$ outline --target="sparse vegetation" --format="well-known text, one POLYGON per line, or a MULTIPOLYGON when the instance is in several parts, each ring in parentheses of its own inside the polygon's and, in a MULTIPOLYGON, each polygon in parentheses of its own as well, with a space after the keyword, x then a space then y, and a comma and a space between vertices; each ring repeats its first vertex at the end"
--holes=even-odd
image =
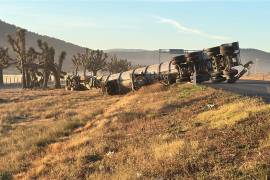
POLYGON ((118 73, 130 70, 132 68, 131 63, 126 60, 128 59, 118 59, 116 55, 112 56, 114 57, 111 57, 109 62, 107 62, 106 66, 108 71, 112 74, 118 73))
POLYGON ((66 56, 66 52, 64 51, 62 51, 59 57, 58 62, 57 64, 55 61, 55 50, 54 48, 49 46, 47 42, 43 42, 42 40, 38 40, 37 42, 39 49, 40 47, 41 52, 36 52, 40 59, 39 62, 39 68, 43 69, 42 78, 42 84, 43 88, 47 88, 50 75, 53 74, 55 83, 55 88, 61 88, 61 84, 60 81, 61 77, 63 79, 66 73, 62 71, 62 66, 66 56))
POLYGON ((11 59, 8 53, 8 48, 6 48, 0 47, 0 85, 3 85, 3 69, 7 68, 8 67, 12 64, 14 63, 12 57, 11 59))
POLYGON ((24 29, 17 28, 16 34, 15 38, 8 34, 8 41, 16 55, 16 59, 11 59, 8 54, 8 49, 1 49, 1 62, 7 61, 14 61, 18 69, 22 74, 22 88, 33 88, 40 87, 47 88, 48 81, 51 74, 54 76, 55 88, 61 88, 60 79, 63 78, 66 73, 62 71, 62 66, 66 56, 66 52, 62 51, 59 56, 58 63, 59 64, 55 63, 55 51, 54 47, 50 47, 47 42, 41 40, 37 40, 38 47, 40 48, 41 52, 37 52, 33 47, 27 49, 26 38, 26 30, 24 29))
MULTIPOLYGON (((80 54, 76 54, 78 55, 73 55, 72 60, 73 65, 75 68, 75 72, 73 72, 73 74, 78 75, 79 68, 81 65, 81 61, 80 54)), ((86 68, 84 71, 84 76, 86 76, 86 68)))
MULTIPOLYGON (((16 31, 16 38, 14 38, 10 35, 8 35, 8 41, 12 48, 15 53, 16 53, 17 67, 21 72, 22 74, 22 84, 23 88, 25 88, 29 87, 30 79, 30 77, 29 72, 26 72, 25 65, 27 61, 27 55, 25 33, 26 35, 26 31, 27 30, 18 28, 16 31)), ((29 48, 29 52, 32 52, 34 51, 30 51, 30 49, 29 48)), ((32 53, 31 54, 32 56, 32 53)))
POLYGON ((60 179, 105 179, 166 178, 170 179, 181 178, 193 178, 197 179, 222 178, 226 179, 243 178, 264 178, 270 171, 269 136, 270 125, 269 121, 270 107, 258 99, 245 98, 219 90, 215 90, 204 86, 194 86, 189 84, 166 87, 156 84, 150 86, 144 87, 137 92, 128 94, 124 96, 103 96, 95 90, 88 92, 66 92, 61 90, 39 91, 3 91, 3 100, 0 105, 0 178, 5 179, 15 178, 60 179))
POLYGON ((110 56, 110 60, 108 60, 109 57, 107 53, 106 53, 101 50, 91 50, 87 48, 86 48, 84 53, 78 53, 75 55, 73 55, 72 62, 75 69, 75 75, 77 75, 79 68, 82 67, 83 71, 83 75, 86 76, 86 74, 87 70, 92 73, 92 75, 96 76, 98 71, 102 70, 103 71, 107 71, 112 74, 121 72, 126 71, 132 68, 132 67, 131 63, 126 60, 128 59, 120 59, 115 55, 111 57, 110 56))
POLYGON ((107 53, 106 53, 101 50, 91 50, 86 48, 86 53, 81 55, 82 58, 81 63, 84 68, 84 75, 86 70, 86 69, 90 72, 95 76, 96 76, 98 71, 106 68, 106 61, 108 57, 107 53))

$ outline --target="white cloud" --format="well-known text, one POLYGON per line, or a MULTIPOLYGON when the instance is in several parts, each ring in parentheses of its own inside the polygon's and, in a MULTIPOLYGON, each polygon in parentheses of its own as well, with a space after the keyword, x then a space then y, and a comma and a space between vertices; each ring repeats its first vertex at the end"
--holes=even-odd
POLYGON ((157 16, 154 16, 154 17, 159 20, 157 21, 161 23, 170 25, 174 27, 180 32, 184 32, 200 36, 205 37, 211 39, 220 40, 225 41, 231 39, 230 37, 223 36, 210 34, 197 29, 187 27, 183 25, 179 22, 175 20, 161 17, 157 16))

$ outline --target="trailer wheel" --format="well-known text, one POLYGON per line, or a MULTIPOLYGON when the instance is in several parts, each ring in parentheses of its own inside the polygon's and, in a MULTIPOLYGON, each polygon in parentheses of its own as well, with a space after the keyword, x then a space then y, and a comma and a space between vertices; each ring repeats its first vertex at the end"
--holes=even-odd
POLYGON ((188 60, 196 59, 200 58, 201 55, 202 57, 202 52, 200 51, 196 52, 192 52, 185 54, 185 56, 187 59, 188 60))
POLYGON ((226 81, 226 78, 222 76, 218 76, 220 77, 212 77, 211 80, 212 83, 220 83, 226 81))
POLYGON ((141 76, 137 76, 135 79, 134 86, 134 90, 138 90, 139 89, 146 84, 146 80, 145 77, 141 76))
POLYGON ((234 48, 231 46, 221 46, 220 49, 220 53, 223 55, 233 55, 234 53, 234 48))
POLYGON ((210 57, 216 56, 220 54, 220 52, 216 53, 217 52, 206 52, 206 54, 210 57))
POLYGON ((186 59, 184 55, 180 55, 182 56, 177 56, 173 58, 173 62, 172 63, 173 65, 177 64, 181 64, 186 62, 186 59))
POLYGON ((236 82, 236 79, 235 78, 231 78, 227 80, 228 81, 226 82, 231 84, 236 82))
POLYGON ((207 55, 211 57, 212 56, 216 56, 220 54, 220 47, 219 46, 215 47, 206 49, 205 50, 207 54, 207 55))
POLYGON ((239 50, 240 49, 239 44, 239 42, 234 42, 233 41, 232 46, 234 49, 235 50, 239 50))

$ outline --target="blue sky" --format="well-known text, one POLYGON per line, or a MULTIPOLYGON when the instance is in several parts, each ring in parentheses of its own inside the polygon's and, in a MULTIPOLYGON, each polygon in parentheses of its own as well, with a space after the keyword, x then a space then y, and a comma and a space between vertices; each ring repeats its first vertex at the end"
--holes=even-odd
POLYGON ((235 0, 224 1, 188 0, 184 1, 178 0, 139 0, 135 1, 129 0, 92 1, 88 0, 29 0, 25 1, 21 0, 0 0, 0 19, 12 24, 15 24, 37 33, 54 37, 83 46, 95 49, 128 48, 145 49, 173 48, 196 49, 200 49, 217 45, 228 42, 239 41, 242 48, 256 48, 270 52, 270 25, 269 21, 270 15, 270 1, 241 0, 233 1, 235 0))

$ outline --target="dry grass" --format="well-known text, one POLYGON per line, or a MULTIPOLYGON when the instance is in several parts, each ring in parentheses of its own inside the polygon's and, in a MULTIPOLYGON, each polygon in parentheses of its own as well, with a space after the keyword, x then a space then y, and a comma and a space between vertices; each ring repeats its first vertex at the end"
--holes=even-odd
POLYGON ((154 155, 157 160, 168 160, 169 158, 173 158, 178 154, 180 153, 184 145, 184 141, 182 140, 176 140, 172 142, 167 142, 160 144, 154 144, 153 147, 154 155))
POLYGON ((72 179, 135 179, 160 178, 177 179, 181 178, 202 179, 264 178, 270 170, 269 120, 270 110, 269 106, 257 99, 245 98, 232 94, 202 86, 184 85, 177 85, 166 87, 156 84, 144 88, 136 92, 121 96, 104 96, 97 91, 77 92, 66 92, 61 90, 49 91, 1 91, 0 112, 0 179, 72 179))
POLYGON ((203 122, 208 122, 212 128, 222 128, 225 126, 232 126, 236 123, 238 122, 246 119, 254 114, 258 114, 261 112, 269 112, 270 110, 270 105, 263 104, 263 103, 256 99, 252 100, 249 99, 245 99, 238 102, 230 103, 226 104, 215 110, 212 110, 204 112, 199 114, 197 118, 203 122))

